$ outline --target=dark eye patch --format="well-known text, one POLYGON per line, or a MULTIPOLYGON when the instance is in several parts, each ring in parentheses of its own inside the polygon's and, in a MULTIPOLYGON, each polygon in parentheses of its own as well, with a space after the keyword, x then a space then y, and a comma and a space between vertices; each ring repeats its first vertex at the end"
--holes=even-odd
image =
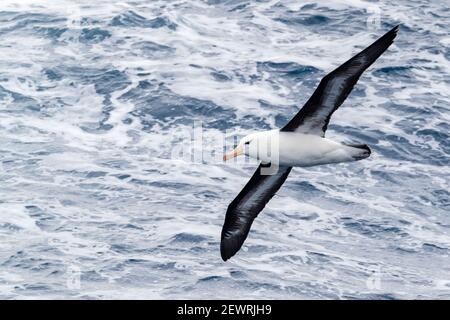
POLYGON ((247 141, 243 144, 247 145, 250 144, 251 141, 247 141))

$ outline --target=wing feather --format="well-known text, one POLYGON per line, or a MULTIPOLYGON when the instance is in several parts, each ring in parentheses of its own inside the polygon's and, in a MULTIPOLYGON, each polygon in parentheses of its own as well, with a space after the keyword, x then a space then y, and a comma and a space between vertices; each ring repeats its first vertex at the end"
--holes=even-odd
POLYGON ((368 47, 358 54, 324 77, 313 94, 303 107, 280 131, 294 131, 309 134, 324 136, 330 119, 333 114, 345 100, 364 71, 393 43, 398 31, 398 25, 368 47))
POLYGON ((255 172, 252 177, 235 199, 231 203, 228 208, 226 213, 225 222, 222 229, 221 240, 221 257, 225 261, 234 255, 240 249, 248 234, 251 226, 254 220, 263 209, 267 203, 279 189, 284 182, 291 171, 292 167, 279 167, 276 173, 269 175, 265 175, 261 173, 262 163, 255 172))

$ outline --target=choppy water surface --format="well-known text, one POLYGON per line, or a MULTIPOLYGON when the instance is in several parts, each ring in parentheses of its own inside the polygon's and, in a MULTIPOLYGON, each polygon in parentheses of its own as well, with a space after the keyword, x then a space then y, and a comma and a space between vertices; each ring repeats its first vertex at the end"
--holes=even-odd
MULTIPOLYGON (((450 16, 449 1, 319 1, 126 1, 0 1, 0 298, 255 298, 450 298, 450 199, 449 194, 450 16), (363 77, 343 107, 336 113, 326 136, 337 140, 369 143, 374 153, 369 159, 355 163, 296 169, 256 222, 242 252, 225 264, 219 256, 220 231, 228 203, 235 197, 254 170, 254 164, 223 164, 215 161, 191 162, 169 156, 178 140, 174 134, 193 127, 194 121, 202 121, 204 137, 215 136, 228 130, 241 134, 282 126, 309 97, 321 77, 399 22, 402 26, 396 42, 363 77), (376 26, 377 12, 381 12, 379 30, 376 26)), ((222 153, 222 144, 211 146, 222 153)))

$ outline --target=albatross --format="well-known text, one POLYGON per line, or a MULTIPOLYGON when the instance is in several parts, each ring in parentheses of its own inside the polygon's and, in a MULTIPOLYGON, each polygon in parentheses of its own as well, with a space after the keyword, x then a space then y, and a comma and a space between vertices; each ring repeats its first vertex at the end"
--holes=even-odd
POLYGON ((224 161, 241 155, 245 155, 261 161, 258 168, 249 181, 228 207, 221 235, 221 243, 220 247, 222 260, 226 261, 237 253, 245 241, 254 220, 286 180, 293 166, 308 167, 318 165, 362 160, 370 156, 372 150, 365 144, 344 144, 325 138, 325 134, 332 114, 339 108, 350 93, 364 71, 393 43, 398 31, 398 25, 368 47, 347 61, 330 73, 323 77, 313 94, 296 115, 281 129, 259 132, 248 135, 241 139, 236 148, 223 156, 224 161))

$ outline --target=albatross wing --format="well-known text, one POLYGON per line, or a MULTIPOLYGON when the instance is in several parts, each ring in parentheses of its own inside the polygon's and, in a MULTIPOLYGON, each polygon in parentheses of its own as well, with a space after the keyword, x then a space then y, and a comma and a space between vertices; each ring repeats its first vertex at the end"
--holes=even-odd
POLYGON ((313 94, 303 107, 280 131, 294 131, 307 134, 312 134, 324 136, 331 116, 344 101, 350 93, 361 75, 393 42, 398 32, 398 25, 368 47, 358 54, 324 77, 313 94))
POLYGON ((221 257, 225 261, 234 255, 241 247, 247 236, 253 221, 268 202, 279 189, 284 182, 291 171, 292 167, 279 167, 276 173, 272 175, 261 175, 262 163, 260 165, 243 189, 229 206, 226 213, 225 222, 222 229, 221 240, 221 257))

